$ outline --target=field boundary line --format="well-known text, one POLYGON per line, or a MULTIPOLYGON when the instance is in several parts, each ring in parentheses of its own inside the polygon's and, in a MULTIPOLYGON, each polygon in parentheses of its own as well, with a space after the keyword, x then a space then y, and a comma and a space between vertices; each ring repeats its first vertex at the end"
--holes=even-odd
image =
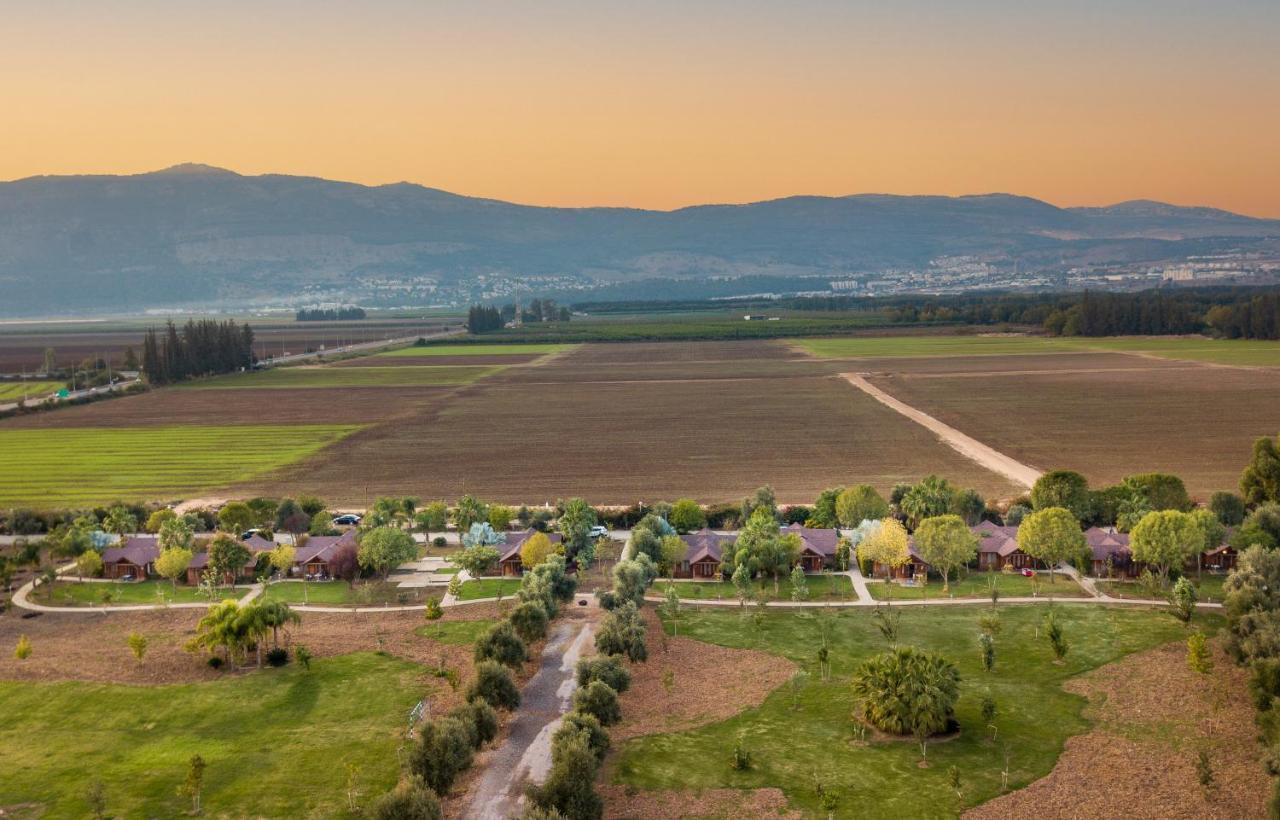
POLYGON ((1010 457, 927 414, 897 399, 868 382, 862 375, 855 373, 843 373, 841 378, 886 406, 931 431, 942 441, 962 455, 984 467, 1028 488, 1032 487, 1042 473, 1035 468, 1024 464, 1010 457))

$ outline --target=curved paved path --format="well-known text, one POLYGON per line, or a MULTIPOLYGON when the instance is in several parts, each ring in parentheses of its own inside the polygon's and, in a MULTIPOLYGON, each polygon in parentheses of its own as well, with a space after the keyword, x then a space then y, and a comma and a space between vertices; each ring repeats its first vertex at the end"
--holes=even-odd
POLYGON ((1030 488, 1041 475, 1041 471, 1019 462, 1012 458, 923 412, 895 398, 871 384, 861 374, 845 373, 841 377, 881 403, 933 432, 945 443, 964 456, 992 471, 1004 476, 1017 483, 1030 488))

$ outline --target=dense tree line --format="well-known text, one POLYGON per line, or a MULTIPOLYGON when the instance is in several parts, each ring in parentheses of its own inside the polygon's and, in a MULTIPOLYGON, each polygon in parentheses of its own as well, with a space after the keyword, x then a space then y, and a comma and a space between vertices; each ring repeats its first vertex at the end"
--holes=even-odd
POLYGON ((153 384, 173 383, 194 377, 233 372, 252 366, 255 361, 253 351, 254 333, 248 324, 239 325, 233 320, 218 322, 210 319, 190 320, 180 329, 169 321, 162 336, 153 328, 149 328, 144 338, 142 369, 148 381, 153 384))
POLYGON ((472 305, 469 310, 467 325, 469 333, 478 334, 499 330, 504 326, 504 321, 498 309, 494 307, 481 305, 472 305))
POLYGON ((367 318, 366 310, 353 306, 337 308, 319 308, 301 309, 296 312, 296 321, 325 321, 348 320, 361 320, 367 318))

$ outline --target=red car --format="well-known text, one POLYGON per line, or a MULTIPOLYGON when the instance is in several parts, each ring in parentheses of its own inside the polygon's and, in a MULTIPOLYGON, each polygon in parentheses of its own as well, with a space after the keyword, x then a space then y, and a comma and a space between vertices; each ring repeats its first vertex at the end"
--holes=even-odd
POLYGON ((1021 575, 1024 577, 1035 577, 1036 573, 1034 569, 1028 568, 1023 568, 1021 571, 1021 575))

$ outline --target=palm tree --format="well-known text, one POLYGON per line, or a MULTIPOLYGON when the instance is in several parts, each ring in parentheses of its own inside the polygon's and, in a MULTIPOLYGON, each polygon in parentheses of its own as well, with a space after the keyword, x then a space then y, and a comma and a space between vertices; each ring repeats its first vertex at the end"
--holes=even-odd
POLYGON ((197 624, 197 634, 188 645, 189 649, 205 648, 212 654, 219 649, 223 650, 226 663, 230 666, 234 656, 243 644, 244 634, 241 619, 241 609, 236 601, 228 599, 212 606, 197 624))
POLYGON ((286 603, 275 600, 268 600, 255 605, 260 609, 263 622, 272 630, 274 648, 279 648, 278 631, 290 624, 300 624, 301 618, 299 614, 291 609, 286 603))
POLYGON ((236 623, 241 641, 247 644, 250 638, 255 646, 258 668, 262 667, 263 653, 262 646, 267 632, 273 629, 273 625, 270 623, 263 604, 254 602, 240 609, 236 623))

